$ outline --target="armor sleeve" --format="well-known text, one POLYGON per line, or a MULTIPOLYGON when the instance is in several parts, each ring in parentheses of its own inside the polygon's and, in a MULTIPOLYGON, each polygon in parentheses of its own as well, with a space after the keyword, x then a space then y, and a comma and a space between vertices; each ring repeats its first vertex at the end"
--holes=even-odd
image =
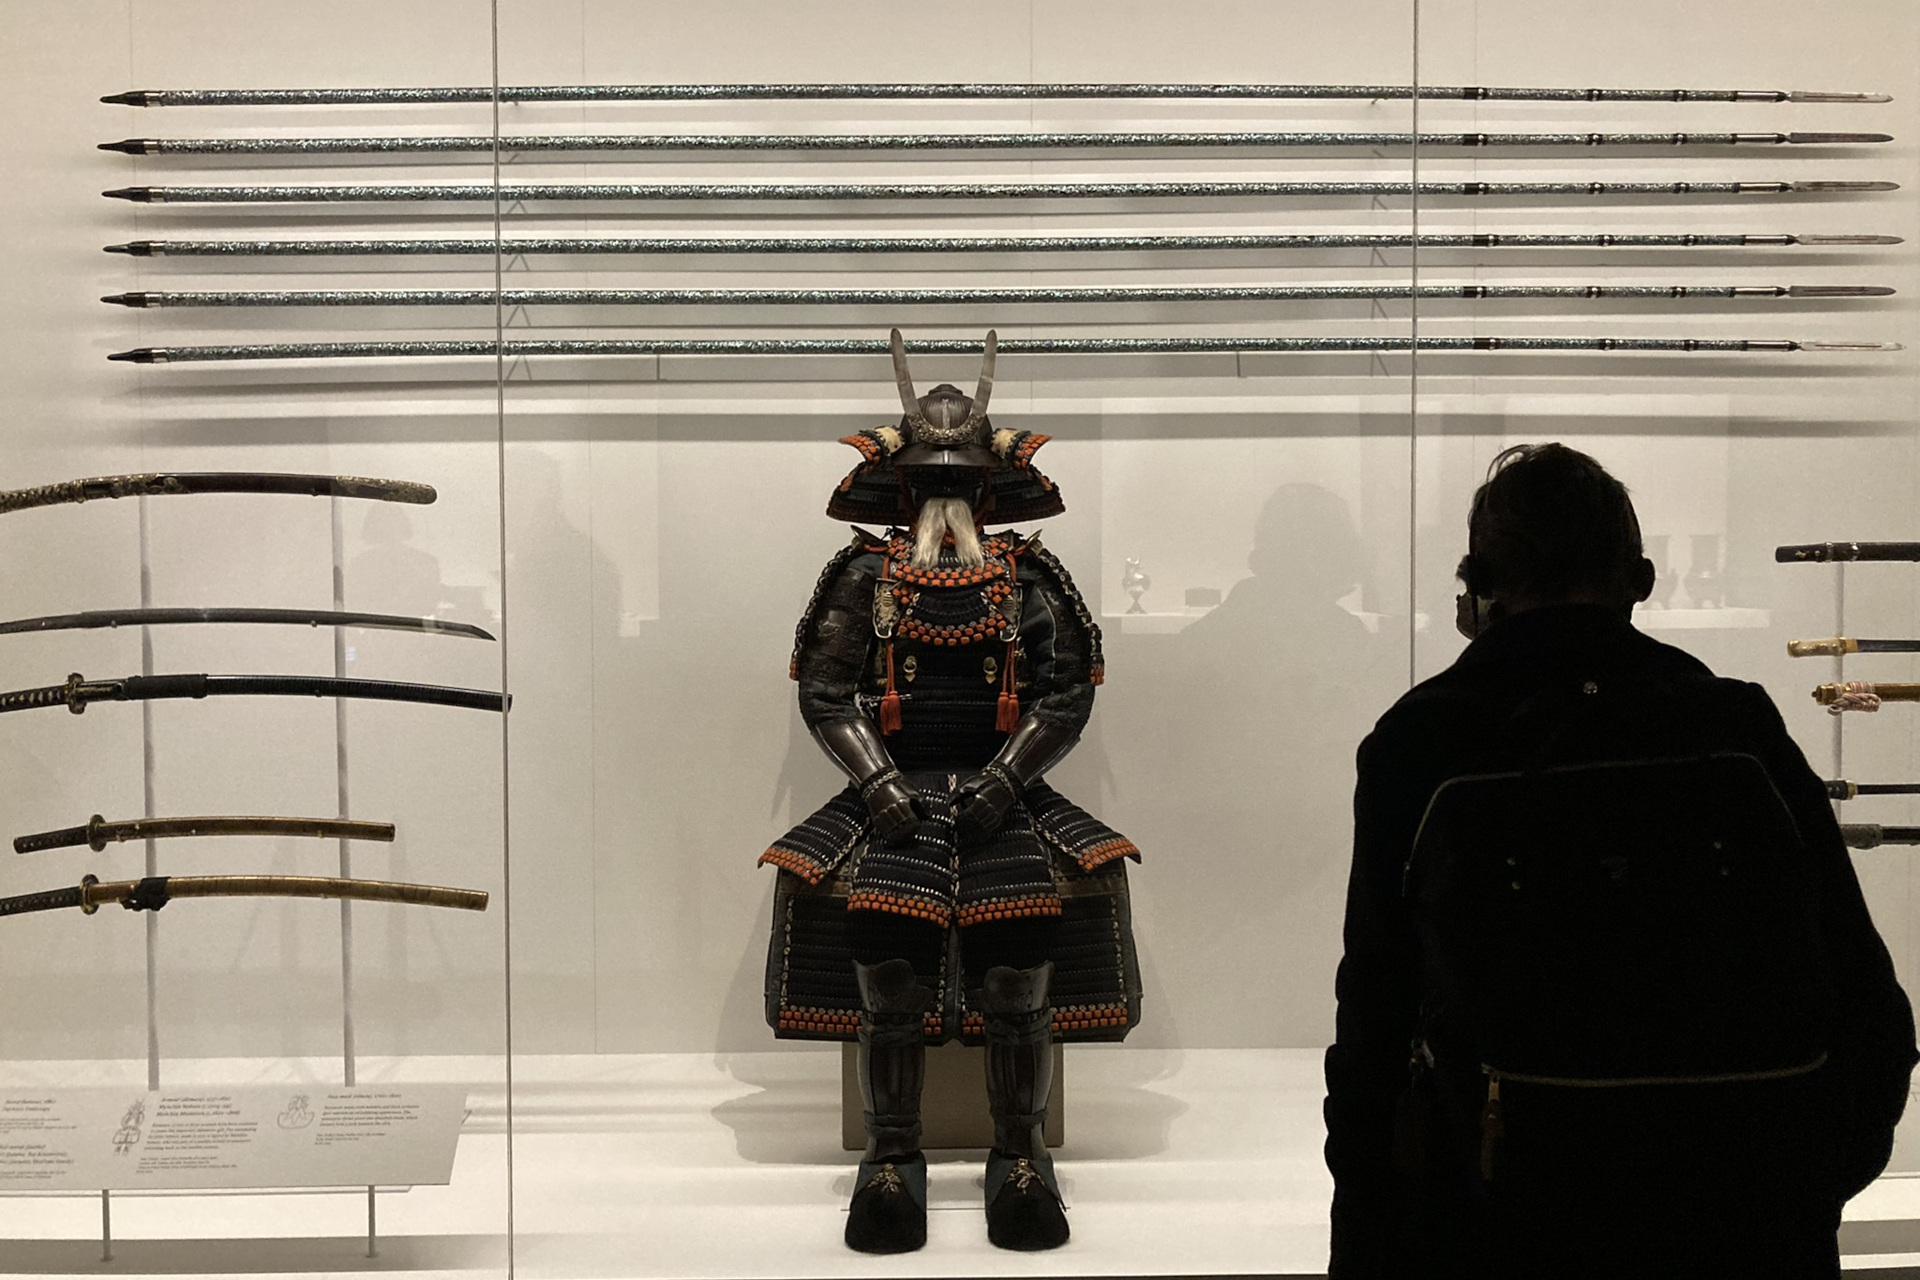
POLYGON ((857 718, 855 696, 873 639, 872 614, 873 584, 878 575, 879 559, 867 550, 868 539, 859 535, 827 564, 798 628, 790 673, 798 685, 798 697, 802 718, 809 728, 827 721, 857 718))
POLYGON ((1029 665, 1032 702, 1026 711, 1078 733, 1090 718, 1095 688, 1104 675, 1099 629, 1061 562, 1034 541, 1020 555, 1020 577, 1026 588, 1021 634, 1029 665))

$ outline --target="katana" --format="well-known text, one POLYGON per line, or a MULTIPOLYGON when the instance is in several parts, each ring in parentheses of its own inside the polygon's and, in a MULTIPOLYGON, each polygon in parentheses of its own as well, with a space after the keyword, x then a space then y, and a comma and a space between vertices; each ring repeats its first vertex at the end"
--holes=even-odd
POLYGON ((81 715, 92 702, 197 699, 213 696, 303 696, 319 698, 349 698, 426 704, 505 712, 510 702, 504 694, 488 691, 431 685, 349 678, 290 675, 216 675, 193 673, 130 676, 119 679, 89 680, 75 672, 64 684, 0 693, 0 713, 59 706, 81 715))
POLYGON ((1920 561, 1920 542, 1826 542, 1810 544, 1795 544, 1775 547, 1775 560, 1781 563, 1816 563, 1862 561, 1920 561))
POLYGON ((143 107, 202 106, 440 104, 502 102, 577 102, 934 99, 1184 99, 1423 100, 1701 103, 1884 103, 1892 100, 1886 93, 1674 88, 1514 88, 1467 86, 1139 83, 735 83, 701 84, 327 88, 185 89, 135 90, 101 97, 102 103, 143 107))
MULTIPOLYGON (((1685 338, 1539 337, 1388 337, 1022 338, 999 340, 1000 355, 1378 353, 1411 351, 1660 352, 1884 352, 1904 349, 1899 343, 1685 338)), ((108 360, 142 364, 288 359, 576 356, 738 355, 875 355, 889 352, 888 342, 876 339, 541 339, 496 341, 492 339, 353 342, 311 342, 138 348, 109 354, 108 360)), ((907 351, 937 354, 981 354, 984 345, 977 339, 921 339, 906 344, 907 351)))
POLYGON ((434 618, 323 610, 215 607, 211 608, 157 608, 90 611, 63 615, 53 615, 0 622, 0 635, 80 629, 109 629, 121 627, 190 624, 256 624, 383 629, 492 640, 492 634, 474 625, 434 618))
POLYGON ((97 813, 84 825, 16 837, 12 845, 17 855, 60 848, 85 846, 101 852, 111 843, 163 838, 270 835, 384 842, 395 840, 394 824, 343 819, 259 816, 220 816, 135 819, 109 822, 97 813))
POLYGON ((1871 132, 1658 132, 1437 133, 1308 131, 1185 132, 1082 131, 1072 132, 813 134, 588 134, 354 136, 330 137, 134 138, 99 144, 98 149, 133 155, 221 155, 460 154, 668 151, 757 152, 1017 150, 1172 148, 1179 149, 1384 147, 1513 148, 1536 147, 1621 147, 1636 148, 1878 144, 1893 141, 1890 134, 1871 132))
POLYGON ((1875 712, 1886 702, 1920 702, 1920 684, 1855 681, 1822 684, 1812 691, 1812 698, 1836 716, 1848 711, 1875 712))
POLYGON ((1848 847, 1859 850, 1873 849, 1883 844, 1898 844, 1905 845, 1920 844, 1920 827, 1908 826, 1884 826, 1877 824, 1863 824, 1841 823, 1840 830, 1844 841, 1848 847))
POLYGON ((1702 195, 1850 194, 1898 190, 1896 181, 1807 181, 1717 182, 1250 182, 1233 181, 861 183, 547 183, 459 184, 346 184, 142 186, 104 190, 102 196, 142 203, 329 203, 418 202, 633 201, 978 200, 1021 199, 1385 196, 1702 195))
POLYGON ((1905 653, 1920 652, 1920 640, 1898 639, 1859 639, 1843 637, 1835 637, 1830 639, 1798 640, 1788 641, 1787 649, 1790 657, 1839 656, 1860 653, 1905 653))
POLYGON ((162 876, 122 881, 102 881, 89 873, 78 886, 0 898, 0 917, 74 907, 93 915, 101 905, 117 902, 130 911, 158 910, 174 899, 229 897, 325 898, 388 902, 484 912, 489 896, 485 891, 385 881, 337 878, 267 875, 162 876))
POLYGON ((1473 300, 1519 298, 1634 299, 1828 299, 1889 296, 1896 291, 1892 287, 1861 285, 1722 286, 1712 285, 1231 285, 1088 287, 989 287, 910 289, 861 288, 635 289, 454 289, 304 290, 130 292, 101 297, 102 302, 137 308, 194 307, 525 306, 812 305, 931 305, 1222 302, 1417 298, 1473 300))
POLYGON ((348 476, 238 472, 158 472, 87 478, 18 490, 0 491, 0 514, 56 505, 117 498, 201 494, 280 494, 353 498, 413 504, 432 504, 438 495, 432 486, 415 482, 348 476))
POLYGON ((257 240, 145 240, 105 246, 106 252, 141 256, 317 256, 478 255, 512 257, 561 254, 829 254, 1215 251, 1359 248, 1608 248, 1837 247, 1887 246, 1904 242, 1896 235, 1694 233, 1491 233, 1414 235, 1406 233, 1309 233, 1304 234, 805 237, 561 237, 257 240))
POLYGON ((1850 800, 1860 796, 1877 795, 1920 794, 1920 783, 1891 783, 1887 784, 1857 783, 1845 780, 1830 780, 1823 783, 1829 798, 1836 800, 1850 800))

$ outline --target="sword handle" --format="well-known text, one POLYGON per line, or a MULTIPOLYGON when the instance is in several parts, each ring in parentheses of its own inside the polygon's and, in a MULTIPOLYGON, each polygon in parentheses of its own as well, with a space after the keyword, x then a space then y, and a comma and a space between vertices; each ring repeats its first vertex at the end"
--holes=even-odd
POLYGON ((59 848, 87 845, 98 851, 105 849, 106 837, 102 829, 105 825, 103 815, 94 815, 88 824, 16 837, 12 844, 17 855, 59 848))
POLYGON ((1836 656, 1859 653, 1858 641, 1850 638, 1837 637, 1830 639, 1788 641, 1787 650, 1790 657, 1836 656))
POLYGON ((73 681, 79 680, 77 674, 68 684, 0 693, 0 713, 47 707, 73 705, 77 711, 82 704, 70 704, 69 691, 73 681))
POLYGON ((77 907, 86 908, 86 894, 87 884, 77 886, 0 898, 0 916, 77 907))
POLYGON ((19 490, 0 492, 0 514, 45 506, 86 501, 88 496, 83 481, 68 481, 54 484, 19 490))

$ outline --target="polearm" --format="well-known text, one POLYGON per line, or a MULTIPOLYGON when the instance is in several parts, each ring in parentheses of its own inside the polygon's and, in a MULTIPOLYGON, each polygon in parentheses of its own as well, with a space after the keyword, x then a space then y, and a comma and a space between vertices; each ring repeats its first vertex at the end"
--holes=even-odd
POLYGON ((1470 300, 1536 298, 1611 299, 1829 299, 1889 296, 1896 291, 1892 287, 1857 285, 1725 286, 1679 285, 1282 285, 884 289, 870 288, 822 289, 509 289, 303 290, 130 292, 102 297, 101 302, 139 308, 226 307, 488 306, 853 305, 930 305, 1221 302, 1418 298, 1470 300))
POLYGON ((166 496, 219 493, 273 494, 354 498, 422 505, 433 503, 438 495, 432 486, 415 482, 349 476, 240 472, 155 472, 88 478, 18 490, 0 491, 0 514, 55 505, 131 497, 166 496))
POLYGON ((1920 794, 1920 783, 1892 783, 1888 784, 1856 783, 1846 780, 1827 780, 1823 784, 1830 799, 1839 800, 1849 800, 1863 796, 1920 794))
POLYGON ((1386 196, 1601 196, 1838 195, 1898 190, 1896 181, 1810 181, 1700 182, 1178 182, 746 183, 536 183, 470 184, 325 184, 136 186, 103 191, 102 196, 142 203, 258 203, 489 202, 558 201, 689 201, 932 200, 1386 196))
POLYGON ((474 625, 435 618, 324 610, 208 607, 105 610, 46 616, 0 622, 0 635, 81 629, 112 629, 117 627, 192 624, 253 624, 369 628, 493 640, 492 634, 474 625))
POLYGON ((97 148, 132 155, 298 155, 463 153, 548 153, 658 151, 755 152, 1014 150, 1177 148, 1459 147, 1464 148, 1579 147, 1701 147, 1876 144, 1893 141, 1890 134, 1874 132, 1658 132, 1436 133, 1309 131, 1176 132, 1080 131, 1076 132, 814 134, 576 134, 454 135, 128 139, 99 144, 97 148))
POLYGON ((1903 237, 1875 234, 1619 233, 1480 233, 1462 234, 1358 233, 1304 233, 1300 234, 1145 235, 693 237, 531 237, 477 238, 242 240, 144 240, 106 246, 104 251, 135 256, 286 256, 493 255, 497 249, 503 256, 625 254, 831 254, 1128 252, 1424 248, 1599 248, 1858 247, 1898 245, 1903 237))
MULTIPOLYGON (((1541 337, 1387 337, 1045 338, 999 340, 1000 355, 1382 353, 1413 351, 1464 352, 1472 351, 1729 353, 1740 352, 1879 352, 1903 350, 1899 343, 1681 338, 1541 337)), ((141 364, 288 359, 577 356, 738 355, 878 355, 890 351, 887 341, 875 339, 612 339, 454 340, 282 343, 138 348, 109 354, 108 360, 141 364)), ((984 349, 979 339, 921 339, 906 343, 907 351, 934 354, 979 354, 984 349)))
POLYGON ((129 910, 158 910, 174 899, 228 897, 328 898, 386 902, 477 911, 485 911, 489 896, 485 891, 385 881, 340 878, 264 875, 162 876, 133 880, 104 882, 89 873, 78 886, 0 898, 0 917, 75 907, 90 916, 102 905, 117 902, 129 910))
POLYGON ((1884 702, 1920 702, 1920 684, 1855 681, 1819 685, 1812 692, 1812 698, 1836 716, 1848 711, 1876 712, 1884 702))
POLYGON ((1920 640, 1904 639, 1861 639, 1845 637, 1789 641, 1787 646, 1788 656, 1796 658, 1871 653, 1907 653, 1920 652, 1920 640))
POLYGON ((200 699, 211 696, 300 696, 318 698, 349 698, 446 706, 504 713, 510 704, 507 696, 497 692, 432 685, 348 678, 289 675, 222 675, 191 673, 128 676, 124 678, 90 680, 75 672, 64 684, 0 693, 0 713, 64 706, 77 715, 95 702, 200 699))
POLYGON ((203 106, 440 104, 502 102, 580 102, 934 99, 1183 99, 1427 100, 1706 103, 1886 103, 1892 98, 1880 93, 1682 88, 1596 88, 1373 85, 1237 83, 949 83, 745 83, 598 85, 325 88, 183 89, 135 90, 101 97, 102 103, 143 107, 203 106))
POLYGON ((1908 826, 1884 826, 1877 824, 1861 824, 1841 823, 1840 830, 1844 841, 1848 847, 1859 850, 1873 849, 1883 844, 1898 844, 1905 845, 1920 844, 1920 827, 1908 826))
POLYGON ((84 825, 15 837, 12 845, 17 855, 69 847, 86 847, 102 852, 108 844, 145 839, 268 835, 387 842, 395 840, 394 824, 343 819, 267 816, 213 816, 135 819, 110 822, 97 813, 84 825))
POLYGON ((1822 543, 1782 545, 1775 548, 1775 560, 1780 563, 1815 563, 1869 561, 1920 561, 1920 542, 1826 542, 1822 543))

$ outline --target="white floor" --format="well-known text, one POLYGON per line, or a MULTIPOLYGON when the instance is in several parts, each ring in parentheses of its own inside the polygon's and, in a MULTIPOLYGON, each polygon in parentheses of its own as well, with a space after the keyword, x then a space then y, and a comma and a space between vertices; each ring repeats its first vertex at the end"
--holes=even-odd
MULTIPOLYGON (((1069 1049, 1066 1142, 1058 1155, 1075 1234, 1069 1247, 1046 1255, 1008 1255, 987 1245, 980 1208, 979 1153, 935 1153, 929 1247, 908 1259, 852 1255, 838 1240, 853 1160, 839 1148, 839 1052, 829 1047, 805 1052, 518 1059, 514 1064, 513 1251, 517 1276, 554 1280, 594 1277, 1055 1276, 1316 1275, 1324 1270, 1328 1181, 1322 1164, 1318 1051, 1069 1049)), ((98 1196, 0 1198, 0 1273, 11 1275, 299 1275, 317 1278, 387 1271, 446 1277, 504 1273, 507 1259, 506 1107, 498 1061, 416 1059, 362 1065, 361 1080, 465 1080, 473 1092, 452 1186, 380 1193, 378 1257, 366 1259, 366 1193, 114 1196, 114 1261, 102 1263, 98 1196)), ((1920 1175, 1894 1173, 1852 1203, 1843 1242, 1851 1269, 1920 1267, 1920 1175)), ((172 1063, 168 1082, 329 1080, 328 1063, 172 1063)), ((0 1085, 124 1083, 144 1078, 133 1064, 10 1064, 0 1085)))

